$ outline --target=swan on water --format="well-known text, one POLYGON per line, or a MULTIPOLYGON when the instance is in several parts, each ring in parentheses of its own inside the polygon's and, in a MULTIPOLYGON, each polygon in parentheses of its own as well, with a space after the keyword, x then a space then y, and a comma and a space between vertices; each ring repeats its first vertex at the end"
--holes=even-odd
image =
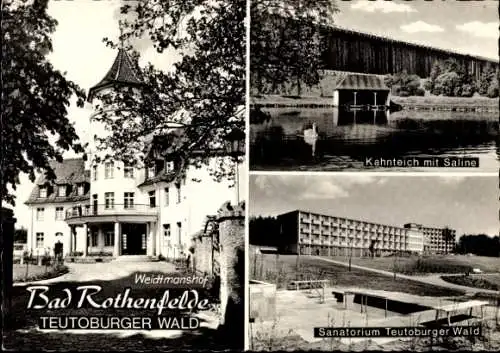
POLYGON ((316 143, 318 139, 318 135, 316 123, 313 122, 311 128, 309 129, 305 129, 303 133, 304 133, 304 141, 308 144, 312 146, 312 156, 314 157, 315 155, 316 143))

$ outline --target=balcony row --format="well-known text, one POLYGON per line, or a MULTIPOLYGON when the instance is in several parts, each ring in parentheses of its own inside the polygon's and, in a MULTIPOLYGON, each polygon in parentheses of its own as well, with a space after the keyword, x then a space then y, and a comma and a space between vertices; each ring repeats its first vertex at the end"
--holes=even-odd
POLYGON ((113 219, 121 216, 132 221, 135 219, 145 222, 156 219, 158 213, 157 208, 148 204, 136 204, 132 203, 122 204, 106 203, 108 204, 99 204, 76 206, 66 211, 66 216, 65 220, 69 223, 89 222, 102 220, 103 221, 108 221, 108 218, 113 217, 113 219))

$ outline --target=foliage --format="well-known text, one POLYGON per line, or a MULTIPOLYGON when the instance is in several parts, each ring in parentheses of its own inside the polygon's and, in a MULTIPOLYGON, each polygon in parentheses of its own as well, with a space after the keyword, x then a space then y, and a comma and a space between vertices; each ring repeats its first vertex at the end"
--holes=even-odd
POLYGON ((499 96, 499 88, 498 77, 496 74, 495 76, 491 81, 489 85, 487 93, 487 97, 491 98, 495 98, 499 96))
POLYGON ((409 75, 405 69, 401 72, 393 75, 387 75, 385 78, 385 82, 387 86, 393 89, 394 94, 404 96, 402 97, 419 95, 420 91, 418 91, 420 88, 420 77, 416 75, 409 75))
POLYGON ((491 290, 495 290, 495 291, 499 289, 497 285, 483 278, 479 278, 474 276, 457 276, 451 275, 453 276, 440 276, 444 281, 459 285, 483 289, 491 290))
POLYGON ((272 217, 263 217, 259 216, 250 218, 249 223, 249 243, 253 245, 274 246, 278 246, 278 236, 280 232, 280 227, 278 222, 276 218, 272 217))
POLYGON ((498 72, 490 68, 490 69, 483 71, 479 79, 476 83, 477 90, 480 95, 487 95, 490 87, 494 80, 496 79, 497 86, 498 88, 498 72))
POLYGON ((459 75, 455 72, 445 72, 437 77, 434 86, 433 94, 439 95, 441 94, 447 96, 456 96, 461 85, 461 81, 459 75))
MULTIPOLYGON (((149 64, 140 71, 145 85, 135 90, 122 87, 110 92, 102 92, 96 96, 102 103, 98 108, 95 120, 105 124, 111 131, 110 135, 99 140, 98 149, 114 152, 111 157, 124 160, 132 164, 142 164, 148 136, 170 133, 175 123, 183 133, 171 134, 172 139, 167 139, 159 147, 167 151, 172 159, 180 160, 179 174, 183 173, 188 165, 200 166, 208 163, 210 151, 222 147, 225 136, 235 127, 244 128, 245 78, 245 1, 171 0, 159 2, 141 0, 132 3, 126 2, 121 8, 123 19, 121 40, 149 38, 158 54, 171 47, 182 58, 173 65, 173 70, 165 72, 149 64)), ((227 159, 220 158, 216 167, 211 171, 217 179, 233 176, 233 163, 227 163, 227 159)), ((105 38, 110 46, 116 45, 105 38)))
POLYGON ((21 0, 16 2, 8 1, 2 2, 2 63, 1 67, 2 83, 2 117, 1 136, 3 149, 1 163, 1 200, 14 205, 15 197, 10 189, 16 190, 20 173, 26 173, 33 182, 35 178, 35 172, 40 169, 46 171, 49 180, 56 178, 49 164, 50 160, 62 161, 62 152, 71 149, 78 153, 83 151, 74 128, 67 118, 67 108, 75 94, 78 106, 83 106, 84 93, 76 84, 66 79, 64 74, 55 69, 47 60, 47 56, 52 50, 51 34, 55 31, 57 22, 47 14, 48 0, 21 0))
POLYGON ((472 268, 470 266, 462 264, 458 262, 442 261, 438 258, 418 258, 416 260, 396 266, 396 272, 412 275, 414 274, 437 273, 460 273, 471 272, 472 268))
POLYGON ((25 228, 21 228, 19 229, 15 229, 14 234, 14 242, 25 243, 27 242, 27 229, 25 228))
POLYGON ((251 16, 250 50, 252 54, 250 58, 251 74, 251 86, 256 93, 276 93, 279 89, 283 92, 284 86, 289 86, 297 95, 301 95, 302 85, 311 86, 318 83, 320 78, 319 73, 321 66, 322 40, 321 27, 333 24, 333 15, 339 11, 334 0, 325 0, 321 1, 311 0, 256 0, 251 2, 250 12, 251 16))
POLYGON ((434 95, 441 95, 453 97, 472 97, 476 91, 481 95, 493 98, 498 96, 498 72, 490 68, 484 71, 478 80, 474 80, 465 67, 453 59, 448 59, 443 62, 437 62, 433 65, 429 79, 425 82, 424 87, 434 95))
POLYGON ((491 237, 482 233, 477 235, 464 235, 460 238, 456 247, 455 252, 462 254, 474 254, 480 256, 491 256, 495 257, 500 256, 500 236, 491 237))

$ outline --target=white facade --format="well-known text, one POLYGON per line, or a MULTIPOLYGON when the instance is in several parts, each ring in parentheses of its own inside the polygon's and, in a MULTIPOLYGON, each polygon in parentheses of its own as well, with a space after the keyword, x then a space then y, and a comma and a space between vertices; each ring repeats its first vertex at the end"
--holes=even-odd
MULTIPOLYGON (((215 215, 222 204, 228 201, 235 203, 239 201, 236 195, 245 195, 246 185, 246 168, 239 166, 239 193, 229 185, 234 183, 227 181, 215 182, 207 167, 198 168, 188 167, 185 177, 180 183, 162 181, 161 175, 169 173, 166 160, 165 166, 150 176, 148 168, 132 168, 119 161, 104 158, 108 151, 98 151, 95 138, 90 140, 88 153, 89 159, 84 164, 86 180, 90 185, 84 201, 65 203, 64 218, 56 221, 54 214, 56 205, 37 200, 35 205, 31 199, 27 204, 31 206, 32 222, 28 245, 29 249, 36 249, 36 233, 44 233, 43 247, 52 249, 57 241, 55 233, 63 233, 64 252, 68 254, 78 252, 85 257, 93 254, 118 256, 125 255, 135 255, 162 256, 170 258, 182 257, 191 244, 191 237, 202 229, 206 216, 215 215), (36 221, 36 208, 45 208, 47 215, 44 220, 36 221)), ((95 97, 95 93, 111 92, 115 81, 120 83, 129 82, 134 85, 139 84, 139 76, 135 73, 132 61, 124 49, 120 50, 111 69, 102 81, 90 90, 89 97, 95 112, 100 103, 95 97)), ((94 120, 95 113, 90 117, 89 129, 95 137, 105 137, 108 133, 103 124, 94 120)), ((215 166, 215 157, 208 162, 215 166)), ((228 156, 228 163, 234 163, 228 156)), ((104 107, 110 111, 110 107, 104 107)))

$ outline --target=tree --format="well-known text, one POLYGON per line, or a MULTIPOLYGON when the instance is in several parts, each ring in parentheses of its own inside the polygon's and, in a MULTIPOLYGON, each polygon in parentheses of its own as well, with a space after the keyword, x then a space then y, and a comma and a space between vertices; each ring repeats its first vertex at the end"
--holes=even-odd
POLYGON ((254 93, 274 93, 279 92, 289 94, 293 92, 300 96, 304 85, 309 87, 319 82, 320 78, 319 71, 322 67, 322 53, 324 49, 322 45, 322 27, 333 25, 333 16, 338 10, 334 0, 317 1, 313 0, 256 0, 251 2, 251 19, 250 48, 252 54, 250 58, 251 84, 254 93))
POLYGON ((395 94, 399 94, 403 92, 407 92, 409 96, 420 95, 420 77, 417 75, 409 75, 405 69, 403 71, 393 75, 387 75, 384 79, 387 86, 393 88, 395 94))
MULTIPOLYGON (((183 173, 189 165, 207 164, 213 150, 222 146, 225 136, 235 127, 244 128, 245 76, 245 1, 171 0, 159 2, 141 0, 133 3, 127 3, 120 8, 123 18, 121 22, 122 34, 120 39, 125 42, 134 38, 149 39, 159 54, 169 47, 175 49, 182 59, 173 65, 173 70, 165 72, 149 64, 141 70, 144 85, 139 89, 120 87, 111 92, 102 92, 95 96, 103 102, 98 108, 94 119, 109 127, 111 134, 98 140, 98 149, 112 151, 110 157, 141 165, 147 144, 146 136, 161 135, 171 131, 172 126, 177 125, 183 132, 165 140, 164 147, 172 158, 180 160, 179 175, 183 173)), ((217 167, 210 170, 217 180, 234 176, 232 165, 220 157, 217 167)), ((117 46, 106 38, 107 45, 117 46)))
POLYGON ((27 229, 25 228, 18 228, 20 229, 15 229, 14 234, 14 242, 25 243, 27 242, 27 229))
MULTIPOLYGON (((222 147, 226 135, 235 128, 244 128, 246 54, 245 28, 246 0, 224 0, 220 1, 202 0, 173 0, 157 1, 139 0, 132 3, 126 2, 121 8, 122 18, 121 23, 122 33, 120 39, 123 43, 134 38, 149 39, 159 54, 169 48, 175 49, 180 58, 171 71, 163 71, 149 64, 140 71, 144 83, 140 88, 118 87, 112 91, 102 91, 95 96, 101 101, 94 119, 109 128, 109 135, 97 140, 100 151, 108 151, 111 158, 135 164, 143 164, 149 136, 167 136, 171 138, 159 139, 158 149, 167 152, 171 158, 180 162, 176 171, 179 178, 189 166, 208 165, 212 159, 214 150, 222 147), (173 125, 179 126, 177 133, 171 134, 173 125)), ((238 308, 227 306, 221 308, 224 321, 220 328, 221 336, 239 348, 243 345, 242 338, 231 333, 231 328, 239 328, 245 318, 238 316, 243 305, 243 299, 237 289, 244 280, 241 272, 236 271, 225 287, 221 286, 221 294, 233 298, 238 308)), ((218 158, 217 167, 209 169, 217 180, 234 176, 233 165, 224 158, 218 158)), ((229 251, 236 257, 238 249, 226 248, 226 255, 230 257, 229 251)), ((105 39, 108 45, 117 46, 110 41, 105 39)))
POLYGON ((51 34, 55 31, 57 22, 47 14, 47 0, 22 0, 14 2, 8 1, 2 2, 2 22, 1 26, 3 35, 2 48, 2 96, 1 140, 3 148, 1 162, 1 187, 2 201, 15 205, 15 197, 12 190, 16 190, 20 173, 27 173, 31 181, 35 181, 35 171, 45 170, 49 179, 56 178, 48 162, 52 160, 62 161, 62 152, 71 149, 78 153, 83 151, 74 128, 67 116, 71 98, 76 96, 78 105, 83 106, 84 93, 76 84, 68 80, 48 62, 47 56, 52 50, 51 34))

